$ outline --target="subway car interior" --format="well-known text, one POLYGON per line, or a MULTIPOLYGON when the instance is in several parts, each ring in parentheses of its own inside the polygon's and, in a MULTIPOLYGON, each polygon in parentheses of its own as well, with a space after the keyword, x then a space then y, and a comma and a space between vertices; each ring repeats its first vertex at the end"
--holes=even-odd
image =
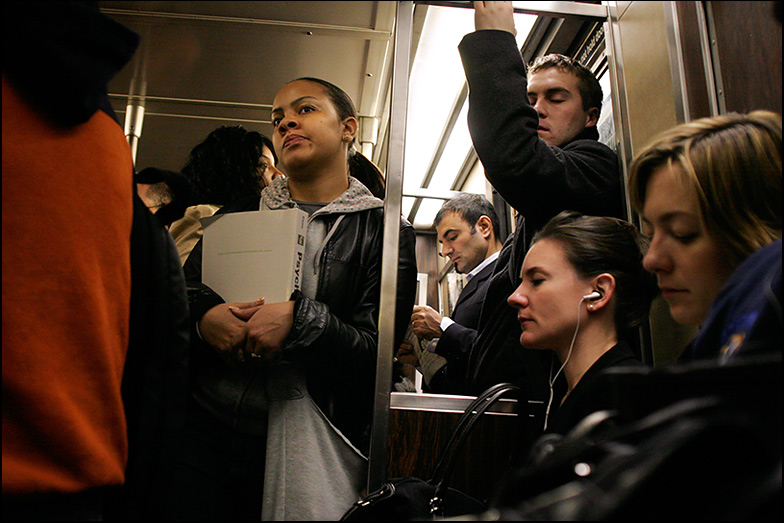
MULTIPOLYGON (((434 220, 443 203, 462 193, 483 195, 500 215, 497 236, 503 239, 516 231, 516 211, 491 184, 473 144, 468 122, 469 88, 458 47, 463 37, 475 30, 475 11, 471 1, 99 1, 99 11, 140 35, 140 43, 130 62, 108 83, 108 97, 129 142, 136 172, 150 167, 180 172, 192 148, 217 127, 238 125, 269 137, 273 136, 273 98, 291 79, 317 77, 341 87, 355 103, 358 114, 357 149, 381 169, 386 183, 375 387, 363 494, 380 493, 392 478, 415 477, 429 480, 459 418, 477 396, 430 393, 417 367, 396 360, 395 332, 399 250, 398 215, 412 224, 416 239, 416 302, 448 316, 467 281, 442 251, 434 220)), ((526 64, 551 53, 566 55, 583 65, 598 79, 604 97, 598 122, 599 140, 617 155, 620 172, 627 174, 634 158, 650 140, 671 127, 706 117, 765 109, 781 115, 781 2, 699 1, 559 1, 551 2, 513 2, 516 43, 526 64)), ((466 441, 452 470, 449 486, 478 499, 510 499, 529 478, 508 476, 509 455, 516 447, 518 417, 539 425, 548 408, 543 402, 505 396, 491 406, 466 441), (497 486, 503 478, 512 486, 499 495, 497 486)), ((676 322, 662 297, 656 297, 646 320, 635 330, 634 347, 642 362, 654 370, 673 366, 699 329, 676 322)), ((668 471, 658 470, 635 488, 624 489, 607 467, 595 470, 595 500, 612 504, 616 511, 592 512, 610 520, 621 515, 642 519, 662 516, 664 508, 654 508, 657 496, 669 496, 660 484, 668 471), (646 489, 657 492, 646 497, 638 493, 646 489)), ((517 512, 491 511, 473 519, 559 519, 590 512, 558 512, 554 505, 572 496, 562 473, 552 468, 546 478, 554 487, 526 497, 528 504, 517 512)), ((758 506, 743 498, 764 520, 769 514, 769 498, 781 502, 781 456, 778 448, 778 466, 758 506)), ((762 373, 759 404, 770 400, 776 418, 780 418, 781 378, 762 373)), ((623 177, 621 206, 629 222, 641 226, 623 177)), ((574 478, 591 476, 591 462, 580 463, 588 472, 571 465, 574 478)), ((387 519, 396 512, 364 516, 361 510, 356 517, 387 519)), ((715 449, 715 468, 722 468, 723 450, 715 449)), ((770 428, 780 436, 780 419, 770 428)), ((683 483, 679 489, 701 488, 683 483)), ((780 354, 774 368, 780 373, 780 354)))

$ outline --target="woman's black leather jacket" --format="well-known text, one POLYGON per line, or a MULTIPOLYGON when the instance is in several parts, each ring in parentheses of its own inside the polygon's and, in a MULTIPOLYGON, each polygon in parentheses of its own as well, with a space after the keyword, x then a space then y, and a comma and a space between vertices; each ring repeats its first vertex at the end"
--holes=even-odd
MULTIPOLYGON (((308 392, 330 421, 361 450, 366 451, 373 403, 376 367, 383 236, 383 208, 376 208, 345 214, 322 251, 317 300, 308 299, 298 291, 291 296, 295 302, 293 326, 283 351, 284 360, 305 362, 308 392)), ((395 349, 402 341, 415 300, 417 274, 414 229, 406 220, 401 218, 398 272, 395 349)), ((200 240, 184 266, 187 281, 191 318, 194 326, 208 310, 225 301, 201 282, 201 261, 202 247, 200 240)), ((259 198, 222 208, 220 213, 259 210, 259 198)), ((218 357, 205 356, 203 365, 220 365, 218 357)), ((195 342, 207 347, 198 336, 194 336, 195 342)), ((338 216, 332 215, 326 219, 334 221, 338 216)))

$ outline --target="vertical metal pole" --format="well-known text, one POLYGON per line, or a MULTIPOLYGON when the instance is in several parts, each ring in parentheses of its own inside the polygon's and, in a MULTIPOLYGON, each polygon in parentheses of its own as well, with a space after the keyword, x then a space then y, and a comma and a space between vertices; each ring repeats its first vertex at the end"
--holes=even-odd
POLYGON ((374 491, 386 481, 388 453, 389 408, 392 383, 392 368, 394 353, 395 316, 399 246, 400 220, 402 208, 402 186, 410 56, 413 19, 413 1, 400 1, 397 6, 390 117, 388 161, 386 171, 386 187, 381 284, 379 316, 379 336, 374 409, 370 445, 368 469, 368 492, 374 491))
MULTIPOLYGON (((720 66, 721 62, 719 57, 715 25, 712 6, 713 2, 697 2, 704 5, 704 11, 707 35, 710 52, 711 70, 711 81, 708 85, 712 93, 715 93, 716 107, 716 115, 727 113, 726 104, 724 93, 722 75, 720 66)), ((712 101, 715 96, 711 96, 712 101)))
POLYGON ((710 116, 715 116, 719 115, 719 107, 716 84, 714 73, 712 46, 711 44, 712 36, 709 31, 703 2, 694 2, 697 15, 697 22, 700 39, 701 51, 703 59, 703 64, 706 81, 708 98, 710 107, 710 116))
POLYGON ((134 58, 134 71, 129 88, 128 99, 125 116, 124 131, 130 146, 132 155, 132 159, 135 165, 138 150, 138 146, 141 136, 145 112, 146 80, 146 68, 148 48, 146 44, 147 38, 143 38, 141 47, 134 58))
MULTIPOLYGON (((605 25, 605 47, 608 60, 613 110, 613 122, 615 127, 616 149, 620 163, 620 172, 625 174, 621 178, 627 219, 639 226, 639 217, 633 212, 628 196, 628 189, 625 176, 633 158, 632 140, 630 132, 625 80, 625 73, 621 49, 618 13, 616 3, 609 3, 608 8, 608 16, 605 25)), ((651 331, 650 318, 646 319, 638 330, 642 360, 645 364, 651 365, 655 363, 654 358, 651 331)))
MULTIPOLYGON (((619 158, 621 173, 626 173, 633 157, 630 132, 628 123, 628 108, 626 104, 625 79, 625 74, 619 38, 617 7, 612 3, 608 8, 608 16, 604 24, 605 42, 605 51, 608 62, 611 85, 611 95, 613 122, 615 129, 616 151, 619 158)), ((624 194, 626 217, 632 221, 634 214, 626 196, 627 192, 625 176, 622 176, 622 185, 624 194)))
POLYGON ((137 155, 138 145, 141 135, 145 109, 143 100, 133 99, 129 99, 126 109, 125 122, 125 134, 130 146, 133 160, 135 165, 137 155))
POLYGON ((668 2, 662 2, 668 41, 668 45, 672 78, 675 100, 675 107, 677 123, 683 123, 691 120, 688 93, 686 89, 685 69, 683 57, 684 55, 682 43, 680 35, 680 25, 676 2, 670 1, 668 2))

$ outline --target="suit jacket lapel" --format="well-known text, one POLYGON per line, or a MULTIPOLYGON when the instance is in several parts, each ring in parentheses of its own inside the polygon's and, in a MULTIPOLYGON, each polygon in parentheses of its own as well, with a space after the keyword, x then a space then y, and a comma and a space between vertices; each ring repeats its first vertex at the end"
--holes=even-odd
POLYGON ((450 314, 450 317, 453 317, 460 304, 469 299, 476 291, 480 283, 488 278, 492 275, 493 270, 495 263, 491 263, 487 266, 469 281, 467 285, 463 288, 453 309, 450 314))

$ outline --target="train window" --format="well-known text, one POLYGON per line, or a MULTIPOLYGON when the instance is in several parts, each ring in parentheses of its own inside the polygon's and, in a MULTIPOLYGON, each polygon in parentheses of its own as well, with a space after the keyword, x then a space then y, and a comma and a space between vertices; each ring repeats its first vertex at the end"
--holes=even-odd
POLYGON ((609 70, 605 70, 603 74, 598 77, 604 96, 600 118, 597 126, 600 136, 599 140, 606 145, 617 152, 616 141, 616 137, 614 124, 612 106, 612 96, 609 70))
MULTIPOLYGON (((422 230, 432 229, 434 216, 445 199, 451 196, 450 191, 465 191, 486 194, 488 190, 485 184, 473 184, 467 188, 466 179, 477 164, 467 124, 467 89, 465 76, 457 47, 463 37, 474 30, 474 12, 469 9, 457 9, 440 6, 428 6, 423 26, 411 68, 405 150, 403 213, 416 228, 422 230), (432 199, 406 195, 415 193, 421 189, 431 190, 432 199)), ((517 13, 515 17, 518 46, 522 46, 536 19, 535 15, 517 13)))

